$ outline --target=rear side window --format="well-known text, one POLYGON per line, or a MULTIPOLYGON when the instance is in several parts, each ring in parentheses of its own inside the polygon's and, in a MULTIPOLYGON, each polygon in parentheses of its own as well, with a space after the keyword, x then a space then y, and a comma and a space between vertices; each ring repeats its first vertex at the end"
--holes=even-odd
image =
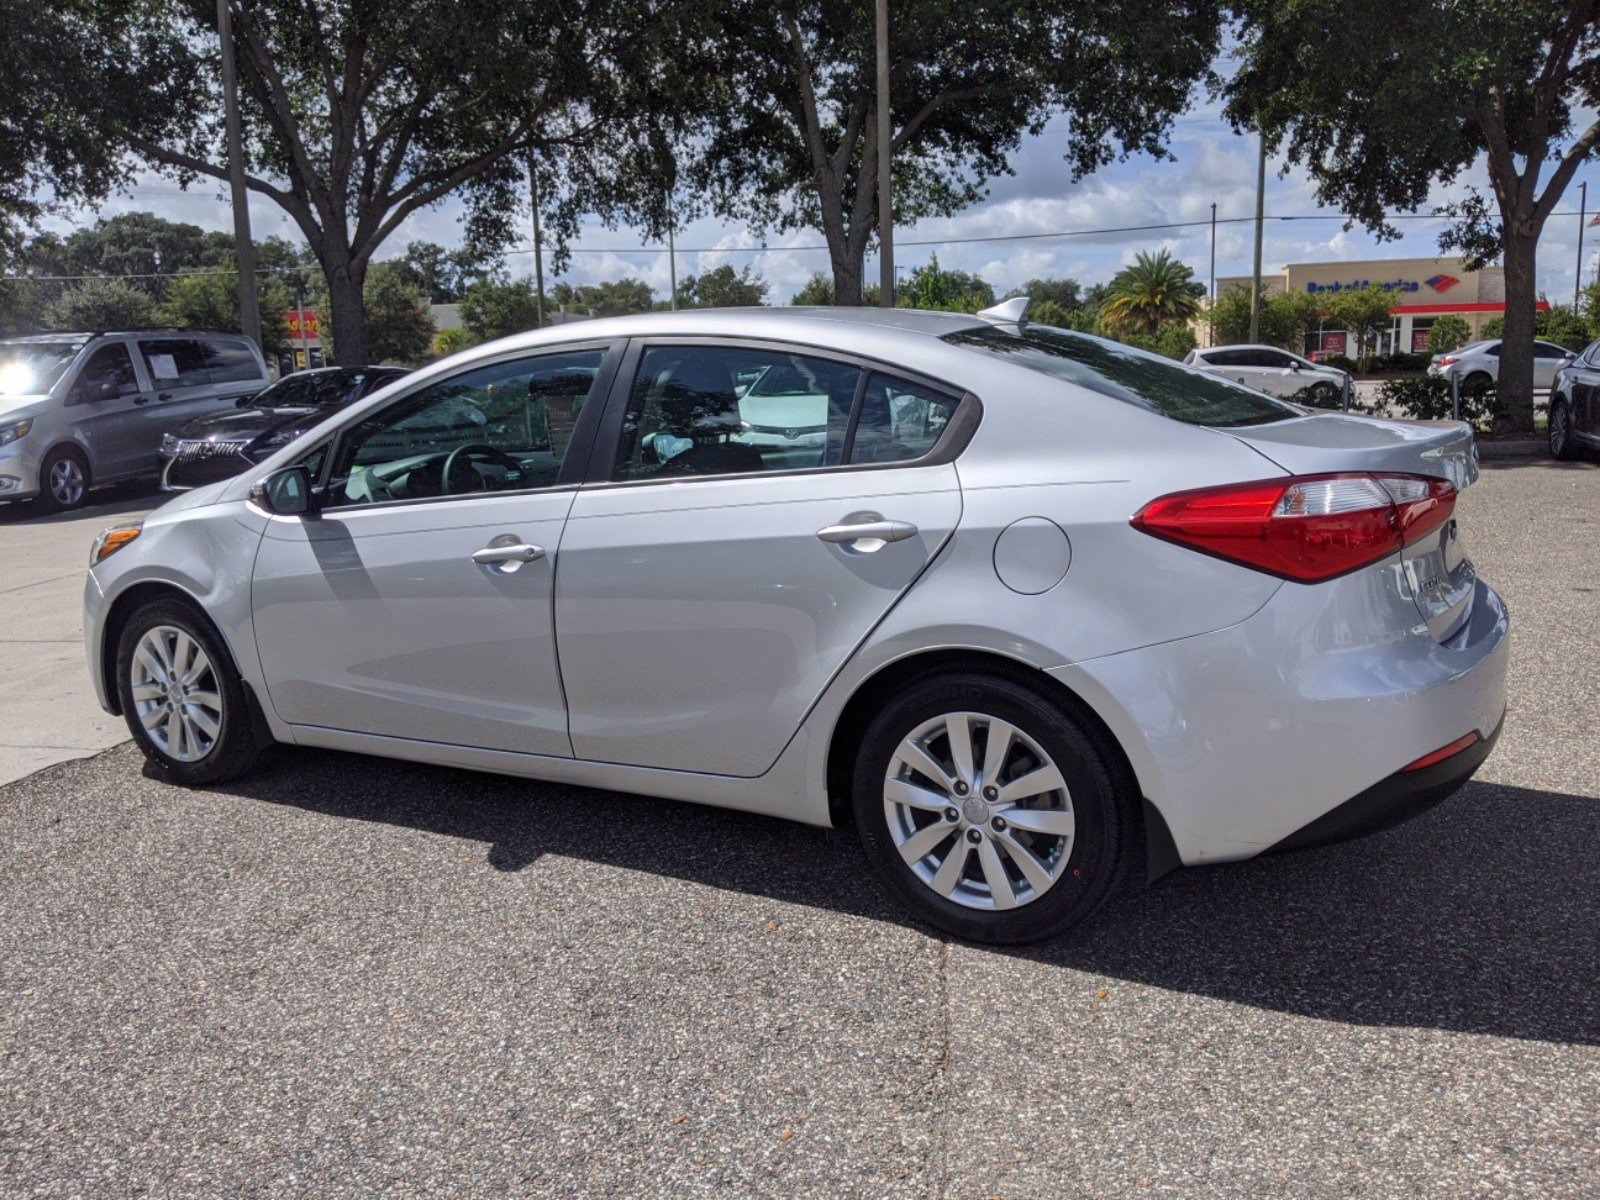
POLYGON ((138 344, 145 361, 152 385, 156 389, 206 385, 212 382, 205 355, 199 342, 191 339, 163 339, 141 340, 138 344))
POLYGON ((1184 423, 1215 427, 1238 427, 1286 420, 1302 415, 1298 408, 1250 390, 1216 374, 1187 368, 1171 360, 1104 339, 1043 326, 973 328, 944 336, 946 341, 1049 375, 1184 423))
POLYGON ((209 381, 214 383, 258 381, 263 378, 264 373, 249 345, 242 341, 226 340, 200 342, 209 374, 209 381))
POLYGON ((869 379, 849 448, 848 461, 854 464, 911 461, 922 457, 932 450, 952 418, 958 403, 955 399, 916 384, 875 372, 869 379))

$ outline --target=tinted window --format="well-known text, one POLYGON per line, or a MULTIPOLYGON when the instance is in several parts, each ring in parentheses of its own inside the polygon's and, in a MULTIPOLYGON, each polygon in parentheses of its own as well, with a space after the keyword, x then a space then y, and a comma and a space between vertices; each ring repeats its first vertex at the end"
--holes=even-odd
POLYGON ((659 346, 645 349, 631 391, 613 476, 619 480, 801 469, 841 464, 861 370, 853 365, 791 352, 739 347, 659 346))
POLYGON ((161 339, 157 340, 141 340, 138 345, 144 357, 152 386, 157 390, 210 384, 211 378, 206 362, 206 356, 198 342, 190 339, 161 339))
POLYGON ((1205 361, 1214 366, 1238 366, 1245 365, 1248 357, 1247 352, 1228 349, 1221 349, 1207 352, 1205 356, 1205 361))
POLYGON ((1044 326, 974 328, 945 336, 945 340, 1078 385, 1172 419, 1205 426, 1241 426, 1284 420, 1300 415, 1300 410, 1211 373, 1186 368, 1172 360, 1099 338, 1044 326))
POLYGON ((332 507, 483 492, 547 487, 555 484, 581 410, 591 392, 604 355, 599 349, 550 354, 482 367, 439 382, 389 406, 349 430, 341 440, 329 482, 326 504, 332 507))
POLYGON ((215 383, 234 382, 254 382, 263 378, 264 372, 248 344, 244 341, 228 340, 209 340, 200 342, 211 382, 215 383))
POLYGON ((850 444, 848 461, 852 463, 874 463, 908 461, 923 457, 933 449, 954 414, 958 401, 952 397, 904 380, 875 372, 870 377, 863 396, 861 410, 850 444))
POLYGON ((1543 359, 1558 359, 1566 357, 1569 352, 1562 347, 1549 343, 1535 341, 1534 350, 1535 357, 1543 359))
POLYGON ((258 406, 268 408, 283 408, 307 406, 311 405, 316 392, 315 376, 301 373, 284 376, 258 394, 253 401, 258 406))
POLYGON ((118 343, 103 345, 92 353, 79 373, 77 385, 86 400, 94 401, 129 395, 139 390, 132 360, 125 345, 118 343))
POLYGON ((1600 341, 1595 341, 1584 351, 1583 358, 1587 364, 1592 365, 1600 364, 1600 341))
POLYGON ((1280 352, 1269 350, 1258 350, 1253 352, 1254 365, 1275 369, 1287 369, 1292 366, 1293 361, 1289 356, 1280 352))

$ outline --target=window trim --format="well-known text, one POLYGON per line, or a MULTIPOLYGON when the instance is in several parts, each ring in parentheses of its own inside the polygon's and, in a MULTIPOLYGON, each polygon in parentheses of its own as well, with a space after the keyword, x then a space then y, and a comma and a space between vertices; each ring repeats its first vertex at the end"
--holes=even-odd
POLYGON ((316 515, 358 513, 484 498, 551 494, 579 487, 582 473, 576 460, 580 456, 586 468, 626 344, 626 339, 596 338, 505 351, 462 365, 460 370, 423 379, 376 407, 343 422, 326 437, 307 447, 290 465, 298 465, 325 447, 327 451, 313 488, 318 497, 325 496, 332 467, 351 429, 432 387, 488 367, 539 357, 597 350, 603 355, 591 395, 578 419, 555 482, 547 486, 381 501, 356 505, 318 507, 316 515))
POLYGON ((802 341, 768 337, 700 335, 655 335, 628 338, 620 367, 611 382, 599 430, 591 445, 581 487, 585 490, 649 487, 731 479, 776 479, 827 473, 940 466, 954 461, 969 444, 981 420, 983 404, 975 394, 896 363, 802 341), (611 478, 620 444, 625 417, 643 354, 647 349, 665 346, 702 346, 802 354, 854 366, 860 370, 846 434, 845 458, 852 447, 867 381, 874 372, 894 375, 941 394, 957 404, 948 424, 928 453, 916 459, 877 463, 848 463, 771 471, 693 475, 621 480, 611 478))

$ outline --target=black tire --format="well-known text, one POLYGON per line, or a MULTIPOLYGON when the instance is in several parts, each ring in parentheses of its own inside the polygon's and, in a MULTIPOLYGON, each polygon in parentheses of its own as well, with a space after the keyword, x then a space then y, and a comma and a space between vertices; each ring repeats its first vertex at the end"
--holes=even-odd
POLYGON ((1553 457, 1560 460, 1571 460, 1577 456, 1571 432, 1570 411, 1566 403, 1559 399, 1552 402, 1549 413, 1547 431, 1550 452, 1553 457))
POLYGON ((258 743, 244 684, 222 639, 195 606, 178 598, 164 598, 147 603, 133 614, 120 633, 116 659, 116 684, 123 714, 133 737, 152 766, 172 781, 190 786, 216 784, 239 777, 255 767, 265 747, 258 743), (133 681, 135 653, 144 635, 160 626, 180 630, 197 643, 209 661, 221 710, 217 732, 205 754, 191 761, 181 761, 159 746, 139 714, 133 681))
POLYGON ((72 446, 61 446, 51 450, 42 461, 39 474, 39 492, 34 505, 40 513, 50 514, 78 509, 86 503, 92 481, 89 464, 82 452, 72 446), (64 464, 75 469, 82 484, 74 491, 59 494, 52 484, 54 475, 64 464))
MULTIPOLYGON (((1127 863, 1134 824, 1132 797, 1119 794, 1114 752, 1091 723, 1019 677, 975 672, 924 676, 908 685, 874 717, 864 736, 852 777, 852 811, 864 849, 875 870, 914 913, 938 929, 964 939, 991 944, 1018 944, 1054 937, 1089 917, 1113 891, 1127 863), (886 777, 903 740, 944 713, 981 713, 1008 723, 1051 758, 1067 787, 1075 828, 1070 845, 1049 889, 1016 907, 1002 911, 971 907, 936 892, 903 858, 885 806, 886 777)), ((944 845, 958 851, 960 838, 990 832, 990 824, 971 828, 962 824, 944 845)), ((1006 761, 1024 771, 1037 762, 1026 748, 1006 761)), ((943 817, 918 817, 924 829, 935 820, 967 820, 953 805, 943 817)), ((973 883, 986 887, 981 864, 971 868, 973 883)), ((919 862, 930 871, 936 852, 919 862)))
POLYGON ((1473 372, 1463 380, 1460 386, 1460 390, 1463 395, 1472 394, 1481 394, 1490 390, 1495 386, 1495 381, 1487 372, 1473 372))

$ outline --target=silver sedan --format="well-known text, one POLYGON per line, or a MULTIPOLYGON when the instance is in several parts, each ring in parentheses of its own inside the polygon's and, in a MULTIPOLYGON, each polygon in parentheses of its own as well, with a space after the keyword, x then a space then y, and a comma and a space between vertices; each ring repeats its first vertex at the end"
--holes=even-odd
POLYGON ((1135 859, 1150 873, 1338 840, 1403 819, 1452 793, 1491 752, 1504 714, 1508 616, 1468 559, 1453 508, 1478 471, 1469 427, 1309 412, 1210 374, 1094 337, 1029 323, 1018 301, 976 316, 873 309, 661 313, 526 333, 439 362, 342 411, 243 475, 186 494, 97 542, 86 590, 86 650, 102 704, 123 716, 154 767, 178 783, 208 785, 245 773, 273 743, 325 747, 727 806, 818 825, 853 823, 883 881, 928 923, 968 939, 1012 943, 1053 935, 1086 918, 1135 859))

